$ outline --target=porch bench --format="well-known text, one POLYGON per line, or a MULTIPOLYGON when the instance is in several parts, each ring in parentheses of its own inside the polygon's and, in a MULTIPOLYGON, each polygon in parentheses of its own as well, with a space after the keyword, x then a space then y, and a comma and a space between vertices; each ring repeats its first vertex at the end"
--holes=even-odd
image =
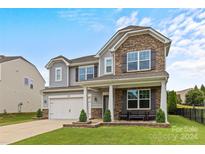
POLYGON ((129 116, 129 120, 135 119, 136 120, 145 120, 145 115, 137 114, 130 114, 129 116))

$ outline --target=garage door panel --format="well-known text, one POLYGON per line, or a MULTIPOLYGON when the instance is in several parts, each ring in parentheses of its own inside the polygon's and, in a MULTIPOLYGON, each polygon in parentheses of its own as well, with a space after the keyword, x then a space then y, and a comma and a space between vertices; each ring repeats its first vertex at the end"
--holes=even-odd
POLYGON ((67 98, 61 99, 57 98, 59 99, 51 99, 50 102, 49 118, 52 119, 78 119, 83 106, 83 99, 81 98, 67 98))

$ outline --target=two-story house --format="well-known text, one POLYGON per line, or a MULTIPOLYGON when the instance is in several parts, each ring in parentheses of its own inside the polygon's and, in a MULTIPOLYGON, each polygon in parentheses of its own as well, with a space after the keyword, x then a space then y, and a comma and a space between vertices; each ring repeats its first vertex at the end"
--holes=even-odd
POLYGON ((50 80, 49 83, 49 87, 45 88, 43 106, 45 113, 47 110, 49 119, 78 119, 82 109, 84 109, 89 117, 90 118, 102 118, 106 109, 110 109, 112 120, 119 118, 121 114, 137 114, 141 115, 149 113, 150 114, 156 114, 156 110, 160 108, 164 111, 167 119, 166 90, 166 86, 169 76, 166 70, 166 57, 168 56, 171 40, 150 27, 130 26, 117 31, 103 47, 94 55, 73 59, 67 59, 66 57, 60 56, 51 59, 46 66, 49 71, 50 80))
POLYGON ((9 113, 28 112, 36 112, 40 107, 41 109, 42 99, 43 96, 41 91, 45 88, 45 81, 40 73, 36 67, 30 62, 24 58, 20 56, 10 56, 0 55, 0 113, 5 113, 5 112, 9 113))

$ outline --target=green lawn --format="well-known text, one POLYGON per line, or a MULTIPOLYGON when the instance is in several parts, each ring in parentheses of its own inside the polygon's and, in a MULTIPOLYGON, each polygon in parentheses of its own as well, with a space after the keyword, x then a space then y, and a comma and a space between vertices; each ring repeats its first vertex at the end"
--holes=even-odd
POLYGON ((7 114, 5 115, 1 114, 0 117, 0 126, 8 125, 13 124, 25 122, 34 120, 31 118, 33 117, 37 114, 35 113, 16 113, 14 114, 7 114))
POLYGON ((189 120, 179 116, 169 116, 169 120, 172 126, 171 128, 154 128, 138 126, 139 127, 133 126, 114 126, 110 127, 88 128, 63 128, 47 133, 43 134, 27 139, 21 141, 14 144, 205 144, 205 125, 200 124, 189 120))

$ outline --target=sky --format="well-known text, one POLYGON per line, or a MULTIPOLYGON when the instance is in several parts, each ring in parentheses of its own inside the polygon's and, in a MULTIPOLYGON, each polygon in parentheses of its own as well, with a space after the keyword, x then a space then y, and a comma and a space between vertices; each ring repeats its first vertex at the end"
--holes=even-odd
POLYGON ((205 84, 205 9, 130 9, 115 8, 111 9, 0 9, 0 55, 15 56, 22 56, 34 64, 39 70, 48 83, 48 71, 45 67, 46 63, 52 58, 59 55, 63 55, 70 59, 88 55, 96 54, 99 50, 112 36, 118 29, 131 25, 146 26, 150 26, 171 39, 172 43, 169 54, 166 60, 166 70, 170 75, 167 87, 168 90, 180 90, 198 85, 205 84))

